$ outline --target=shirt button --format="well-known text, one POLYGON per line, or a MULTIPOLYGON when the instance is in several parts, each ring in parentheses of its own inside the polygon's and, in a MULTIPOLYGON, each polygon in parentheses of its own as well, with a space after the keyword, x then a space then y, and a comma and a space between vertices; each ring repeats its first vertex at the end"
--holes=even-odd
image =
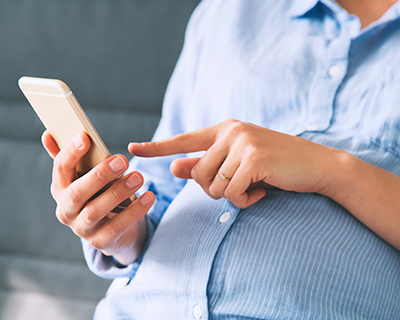
POLYGON ((226 212, 220 216, 219 220, 221 223, 225 223, 230 219, 231 215, 229 212, 226 212))
POLYGON ((337 65, 335 65, 331 66, 328 70, 328 74, 331 76, 329 77, 335 77, 339 76, 342 72, 342 68, 341 67, 337 65))
POLYGON ((195 319, 201 319, 202 317, 202 308, 200 306, 196 305, 193 309, 193 315, 195 319))

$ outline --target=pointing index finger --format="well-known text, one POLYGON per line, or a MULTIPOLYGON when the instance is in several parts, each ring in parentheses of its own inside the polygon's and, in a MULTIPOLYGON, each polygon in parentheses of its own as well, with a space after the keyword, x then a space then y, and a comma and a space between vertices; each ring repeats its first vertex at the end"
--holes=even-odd
POLYGON ((129 143, 128 150, 134 155, 144 157, 164 156, 183 153, 189 153, 208 150, 215 142, 217 131, 217 125, 200 129, 192 132, 179 134, 163 140, 153 142, 139 143, 129 143))

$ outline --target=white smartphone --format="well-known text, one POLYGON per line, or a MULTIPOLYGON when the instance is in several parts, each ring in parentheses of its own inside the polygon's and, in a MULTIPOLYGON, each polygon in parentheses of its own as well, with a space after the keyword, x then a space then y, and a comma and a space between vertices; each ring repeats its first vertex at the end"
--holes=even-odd
MULTIPOLYGON (((91 140, 91 146, 87 154, 81 160, 77 166, 77 172, 80 177, 110 156, 110 153, 82 108, 69 87, 63 82, 59 80, 31 77, 21 77, 18 82, 20 88, 23 93, 46 128, 61 149, 74 137, 81 132, 87 133, 91 140)), ((113 210, 114 214, 120 212, 137 197, 132 196, 113 210)), ((112 185, 117 180, 115 180, 94 196, 96 196, 112 185)))

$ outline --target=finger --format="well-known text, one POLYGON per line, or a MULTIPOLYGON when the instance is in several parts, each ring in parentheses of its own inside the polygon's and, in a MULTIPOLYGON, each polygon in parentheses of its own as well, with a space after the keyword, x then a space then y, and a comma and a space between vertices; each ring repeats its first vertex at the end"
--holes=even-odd
POLYGON ((136 200, 122 212, 111 219, 100 225, 96 233, 96 238, 91 240, 90 242, 95 248, 102 249, 106 249, 122 236, 126 232, 135 224, 141 219, 143 218, 154 203, 155 199, 154 193, 149 192, 145 192, 141 197, 136 200))
POLYGON ((65 148, 61 149, 55 157, 54 159, 53 176, 53 182, 58 186, 62 188, 66 188, 77 178, 76 171, 76 167, 81 158, 86 154, 90 147, 90 139, 85 133, 81 133, 76 136, 67 144, 65 148))
POLYGON ((189 153, 208 150, 215 141, 218 130, 218 125, 213 126, 197 130, 192 132, 180 134, 164 140, 154 142, 138 143, 129 143, 128 150, 134 155, 144 157, 164 156, 169 155, 183 153, 189 153))
MULTIPOLYGON (((102 194, 87 204, 77 218, 77 223, 85 229, 89 229, 94 227, 112 211, 115 207, 135 193, 143 184, 143 176, 138 172, 132 172, 121 178, 102 194)), ((83 232, 78 235, 84 238, 83 232)))
POLYGON ((253 183, 251 173, 249 168, 242 162, 236 171, 233 177, 228 185, 225 190, 225 197, 238 207, 241 208, 246 208, 252 205, 258 201, 265 196, 266 192, 264 188, 257 187, 249 188, 253 183))
POLYGON ((235 156, 231 153, 230 153, 224 162, 223 162, 213 180, 209 188, 209 192, 215 197, 225 197, 225 191, 234 176, 236 171, 240 164, 240 159, 235 156))
POLYGON ((209 188, 220 167, 225 160, 228 154, 228 146, 217 143, 212 145, 204 155, 193 168, 191 174, 194 180, 203 187, 207 194, 214 196, 209 192, 209 188))
MULTIPOLYGON (((68 186, 64 196, 67 200, 64 202, 68 204, 68 210, 65 214, 70 218, 77 214, 93 196, 105 187, 111 182, 121 176, 128 167, 129 163, 127 159, 122 155, 115 155, 108 158, 83 176, 76 180, 68 186)), ((130 196, 129 195, 117 203, 111 209, 105 208, 110 211, 117 205, 130 196)))
POLYGON ((250 189, 238 199, 232 199, 234 200, 230 201, 238 207, 243 209, 247 208, 254 204, 260 200, 265 196, 266 192, 266 190, 262 188, 252 188, 254 189, 250 189))
POLYGON ((50 156, 50 157, 54 159, 57 154, 59 153, 60 149, 55 141, 48 131, 47 130, 43 132, 41 139, 43 145, 46 150, 50 156))
POLYGON ((172 162, 170 167, 171 173, 175 176, 179 178, 186 179, 192 179, 191 170, 192 172, 193 167, 197 164, 200 159, 201 158, 180 158, 182 159, 177 159, 172 162))

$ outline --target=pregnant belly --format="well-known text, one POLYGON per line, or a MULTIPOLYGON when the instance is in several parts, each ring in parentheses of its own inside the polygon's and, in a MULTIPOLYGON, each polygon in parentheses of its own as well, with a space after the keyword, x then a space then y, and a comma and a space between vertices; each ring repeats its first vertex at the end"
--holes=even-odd
POLYGON ((400 253, 361 224, 342 207, 325 197, 313 194, 300 194, 275 190, 269 192, 265 198, 253 206, 240 212, 236 220, 221 243, 215 257, 207 290, 209 300, 210 318, 215 319, 230 318, 236 316, 244 319, 398 319, 400 312, 400 253))

